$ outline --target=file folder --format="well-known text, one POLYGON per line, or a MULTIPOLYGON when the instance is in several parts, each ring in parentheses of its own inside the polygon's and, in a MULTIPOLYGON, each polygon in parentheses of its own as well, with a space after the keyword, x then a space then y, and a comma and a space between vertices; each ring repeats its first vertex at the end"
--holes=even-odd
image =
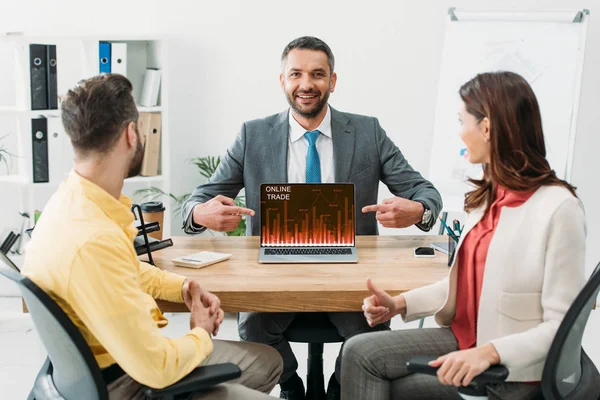
POLYGON ((111 73, 111 44, 107 42, 99 42, 99 74, 106 73, 111 73))
POLYGON ((134 245, 137 255, 140 256, 145 254, 149 254, 149 251, 154 252, 164 248, 173 246, 173 242, 170 238, 162 240, 158 240, 154 238, 148 238, 148 244, 145 243, 144 238, 140 237, 136 237, 134 240, 134 245))
POLYGON ((19 238, 20 236, 19 234, 15 234, 13 231, 9 231, 8 235, 0 246, 0 253, 7 255, 10 250, 14 245, 19 238))
POLYGON ((161 113, 149 113, 141 112, 139 118, 139 133, 145 137, 145 142, 144 155, 142 163, 142 167, 140 175, 145 176, 156 176, 159 172, 159 163, 161 143, 161 124, 162 122, 161 113))
POLYGON ((48 153, 49 181, 53 183, 58 183, 63 181, 71 170, 74 156, 70 140, 63 127, 62 120, 60 117, 47 117, 48 139, 48 153))
POLYGON ((40 117, 32 119, 32 158, 33 180, 34 183, 41 183, 49 181, 48 154, 47 118, 43 117, 40 117))
POLYGON ((142 90, 140 98, 140 105, 147 107, 155 107, 158 103, 158 97, 160 85, 161 77, 161 70, 155 69, 146 69, 144 79, 142 90))
POLYGON ((143 236, 145 230, 146 234, 147 234, 155 232, 160 231, 161 227, 158 221, 152 221, 154 222, 145 223, 143 226, 134 222, 134 225, 138 230, 137 236, 143 236))
POLYGON ((127 76, 127 43, 111 43, 111 73, 122 74, 120 75, 127 76))
POLYGON ((48 66, 47 69, 47 77, 48 109, 58 109, 57 77, 57 54, 56 45, 46 45, 48 66))
POLYGON ((30 73, 31 95, 31 110, 42 110, 47 109, 48 105, 47 76, 47 51, 45 45, 35 44, 30 44, 29 48, 30 52, 30 73))

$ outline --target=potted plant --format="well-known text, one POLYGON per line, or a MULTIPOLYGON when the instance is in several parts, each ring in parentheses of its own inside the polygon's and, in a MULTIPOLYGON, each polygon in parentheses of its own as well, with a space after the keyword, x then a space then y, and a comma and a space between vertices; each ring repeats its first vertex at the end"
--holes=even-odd
POLYGON ((4 146, 2 142, 2 140, 7 137, 5 136, 4 136, 0 138, 0 165, 4 164, 6 168, 6 175, 10 175, 10 162, 12 158, 13 154, 8 151, 4 146))
MULTIPOLYGON (((154 187, 150 187, 134 191, 134 197, 137 202, 141 202, 155 200, 162 197, 167 197, 173 200, 176 205, 173 212, 176 213, 180 212, 184 202, 192 193, 188 193, 181 195, 175 195, 171 193, 167 193, 159 188, 154 187)), ((212 176, 220 163, 222 157, 207 156, 192 158, 189 162, 197 167, 199 173, 208 179, 212 176)), ((246 223, 245 219, 242 219, 237 227, 232 231, 224 233, 229 236, 244 236, 246 229, 246 223)), ((235 204, 240 207, 245 207, 245 200, 244 196, 238 196, 235 200, 235 204)))

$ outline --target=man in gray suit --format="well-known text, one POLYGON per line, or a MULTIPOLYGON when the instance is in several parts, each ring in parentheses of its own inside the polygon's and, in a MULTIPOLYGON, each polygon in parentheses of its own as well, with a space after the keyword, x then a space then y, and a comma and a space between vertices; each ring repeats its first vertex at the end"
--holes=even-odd
MULTIPOLYGON (((288 44, 282 55, 281 85, 291 109, 278 114, 244 123, 237 138, 208 182, 199 186, 185 203, 183 209, 184 229, 186 233, 199 233, 207 228, 219 231, 231 231, 238 225, 243 215, 247 215, 247 235, 259 235, 260 221, 256 221, 255 212, 260 206, 259 192, 261 183, 350 182, 355 184, 357 209, 362 208, 356 217, 356 234, 361 235, 377 235, 379 223, 386 227, 402 228, 414 225, 425 231, 431 229, 442 207, 441 196, 432 184, 412 169, 400 151, 388 137, 376 118, 339 112, 328 105, 329 94, 334 91, 337 78, 334 68, 334 57, 328 45, 319 39, 312 37, 301 37, 288 44), (383 182, 395 196, 377 205, 379 180, 383 182), (244 187, 248 208, 236 207, 233 200, 244 187)), ((241 339, 273 345, 281 354, 284 361, 284 371, 281 378, 281 398, 304 399, 304 387, 296 372, 298 364, 283 333, 294 319, 295 313, 240 313, 239 330, 241 339)), ((345 339, 360 333, 390 329, 385 323, 371 329, 361 313, 328 313, 328 317, 345 339)), ((335 372, 328 384, 328 398, 339 398, 340 360, 338 356, 335 372)))

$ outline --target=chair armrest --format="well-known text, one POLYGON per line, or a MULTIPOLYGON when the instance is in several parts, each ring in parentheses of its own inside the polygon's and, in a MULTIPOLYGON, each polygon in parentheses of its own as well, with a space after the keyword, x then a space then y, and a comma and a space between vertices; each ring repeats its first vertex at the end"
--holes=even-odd
MULTIPOLYGON (((474 377, 473 381, 477 383, 497 383, 504 382, 508 376, 508 372, 507 368, 501 365, 493 365, 478 376, 474 377)), ((439 367, 433 367, 429 365, 429 362, 434 360, 438 357, 426 356, 417 356, 410 359, 406 364, 409 372, 426 374, 435 376, 439 367)))
POLYGON ((219 364, 199 367, 195 369, 188 375, 172 385, 162 389, 154 389, 147 386, 143 385, 143 393, 150 399, 165 397, 171 397, 182 394, 191 393, 199 393, 213 387, 218 384, 235 379, 241 376, 241 370, 235 365, 231 363, 219 364))

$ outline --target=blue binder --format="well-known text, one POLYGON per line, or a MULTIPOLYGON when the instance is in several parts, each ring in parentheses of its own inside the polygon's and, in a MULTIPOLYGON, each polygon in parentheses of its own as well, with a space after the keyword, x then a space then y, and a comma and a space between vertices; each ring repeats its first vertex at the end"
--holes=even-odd
POLYGON ((111 44, 107 42, 99 42, 99 73, 111 73, 111 44))

